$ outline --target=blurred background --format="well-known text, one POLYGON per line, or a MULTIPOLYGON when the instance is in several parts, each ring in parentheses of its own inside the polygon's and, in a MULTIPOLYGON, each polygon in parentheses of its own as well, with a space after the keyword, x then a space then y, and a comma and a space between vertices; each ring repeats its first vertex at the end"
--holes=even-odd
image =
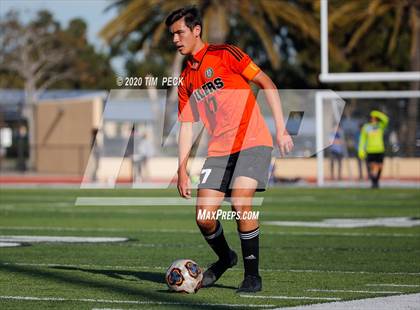
MULTIPOLYGON (((317 0, 243 0, 221 1, 215 0, 175 1, 115 0, 56 1, 50 0, 0 0, 0 184, 30 183, 78 184, 82 181, 112 184, 116 182, 153 184, 172 182, 176 171, 176 134, 169 134, 176 122, 177 105, 176 88, 166 87, 162 96, 156 96, 159 90, 144 86, 118 87, 116 77, 179 76, 186 60, 176 52, 164 23, 165 17, 173 10, 185 5, 193 4, 200 8, 203 16, 203 39, 212 43, 229 43, 239 46, 271 77, 281 91, 286 89, 352 91, 342 98, 346 103, 342 116, 330 125, 340 133, 329 140, 333 145, 322 151, 322 156, 303 151, 292 159, 273 159, 273 184, 315 184, 321 176, 329 185, 366 186, 367 178, 365 164, 357 158, 357 147, 361 126, 368 121, 369 111, 379 109, 391 118, 385 135, 386 153, 383 177, 388 184, 406 186, 420 186, 420 117, 419 113, 420 47, 420 9, 417 1, 362 0, 358 1, 332 0, 328 1, 328 34, 326 44, 329 73, 379 73, 369 80, 342 81, 321 79, 321 1, 317 0), (116 110, 129 112, 103 117, 107 102, 112 102, 116 110), (381 73, 413 73, 410 78, 381 78, 381 73), (167 138, 164 153, 161 147, 162 135, 167 138), (130 89, 123 97, 117 94, 121 89, 130 89), (331 156, 334 151, 340 151, 340 160, 335 157, 331 156)), ((198 152, 197 166, 192 167, 193 177, 199 173, 199 164, 205 154, 198 152)), ((316 136, 308 137, 308 149, 312 147, 316 136)))

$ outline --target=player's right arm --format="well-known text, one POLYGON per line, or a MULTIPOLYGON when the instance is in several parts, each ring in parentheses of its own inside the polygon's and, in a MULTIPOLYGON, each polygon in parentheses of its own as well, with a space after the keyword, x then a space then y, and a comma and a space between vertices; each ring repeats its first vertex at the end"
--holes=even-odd
POLYGON ((180 123, 180 128, 178 142, 178 179, 177 186, 180 196, 187 199, 191 198, 191 184, 187 169, 188 160, 192 145, 193 133, 193 122, 199 121, 193 112, 190 101, 190 95, 183 82, 178 87, 178 119, 180 123))
POLYGON ((276 86, 272 80, 261 70, 252 78, 252 82, 256 84, 261 88, 265 90, 265 95, 267 99, 267 103, 271 109, 276 128, 276 141, 279 147, 280 151, 283 156, 292 151, 294 146, 293 141, 286 129, 282 111, 282 107, 280 97, 276 86))
POLYGON ((178 144, 179 142, 178 159, 178 181, 177 186, 180 196, 186 198, 191 198, 191 185, 189 176, 187 171, 187 167, 189 155, 192 145, 193 132, 192 127, 193 122, 181 122, 180 126, 179 137, 178 144))
POLYGON ((380 126, 384 129, 386 128, 389 122, 389 118, 386 114, 376 110, 375 110, 371 112, 371 115, 377 118, 379 121, 380 126))

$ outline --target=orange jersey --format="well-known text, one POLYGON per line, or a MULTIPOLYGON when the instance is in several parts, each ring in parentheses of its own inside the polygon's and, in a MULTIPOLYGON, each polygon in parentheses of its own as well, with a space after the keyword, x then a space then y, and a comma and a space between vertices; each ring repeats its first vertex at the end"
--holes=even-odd
POLYGON ((252 61, 249 56, 233 45, 206 45, 190 59, 181 75, 182 83, 178 87, 178 117, 181 122, 191 122, 202 121, 209 135, 208 156, 225 156, 255 146, 273 146, 271 135, 248 83, 261 71, 252 61))

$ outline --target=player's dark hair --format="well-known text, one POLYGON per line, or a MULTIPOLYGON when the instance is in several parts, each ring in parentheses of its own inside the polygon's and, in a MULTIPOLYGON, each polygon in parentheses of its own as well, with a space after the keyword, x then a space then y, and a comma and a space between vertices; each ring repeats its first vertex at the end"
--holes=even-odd
POLYGON ((194 6, 189 6, 187 7, 181 8, 176 10, 169 14, 165 21, 166 26, 169 27, 174 23, 182 18, 184 18, 185 23, 188 28, 192 31, 195 26, 199 25, 201 29, 200 36, 201 38, 202 30, 202 22, 201 15, 198 9, 194 6))

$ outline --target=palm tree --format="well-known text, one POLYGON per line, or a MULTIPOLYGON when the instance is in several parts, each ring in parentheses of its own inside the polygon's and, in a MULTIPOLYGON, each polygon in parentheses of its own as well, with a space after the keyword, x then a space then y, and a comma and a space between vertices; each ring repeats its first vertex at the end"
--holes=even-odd
MULTIPOLYGON (((393 57, 397 47, 404 36, 400 35, 405 31, 409 31, 411 36, 410 49, 410 71, 420 71, 420 6, 418 1, 414 0, 371 0, 345 1, 331 1, 331 10, 329 22, 329 29, 331 32, 341 30, 352 30, 344 50, 345 54, 351 57, 357 46, 365 40, 369 40, 368 35, 375 27, 382 24, 388 19, 392 19, 393 26, 389 34, 387 49, 385 57, 393 57)), ((418 105, 417 98, 411 98, 408 107, 408 121, 407 150, 409 155, 414 155, 416 135, 418 111, 418 105)), ((410 88, 417 91, 420 87, 419 81, 412 81, 410 88)))
MULTIPOLYGON (((281 60, 278 50, 273 42, 275 32, 281 25, 295 28, 305 37, 319 45, 320 36, 319 23, 309 6, 298 5, 296 1, 250 0, 233 0, 229 1, 215 0, 172 0, 168 1, 160 0, 124 0, 114 3, 121 8, 120 14, 103 28, 99 34, 109 43, 125 40, 132 32, 143 31, 138 47, 142 48, 147 41, 151 41, 151 45, 157 45, 162 38, 165 31, 164 18, 172 11, 185 5, 195 5, 201 10, 203 17, 203 39, 215 43, 224 43, 236 17, 243 19, 258 36, 266 52, 272 66, 276 69, 280 67, 281 60)), ((336 47, 330 46, 337 59, 342 59, 340 52, 336 47)), ((301 2, 307 4, 307 0, 301 2)))

